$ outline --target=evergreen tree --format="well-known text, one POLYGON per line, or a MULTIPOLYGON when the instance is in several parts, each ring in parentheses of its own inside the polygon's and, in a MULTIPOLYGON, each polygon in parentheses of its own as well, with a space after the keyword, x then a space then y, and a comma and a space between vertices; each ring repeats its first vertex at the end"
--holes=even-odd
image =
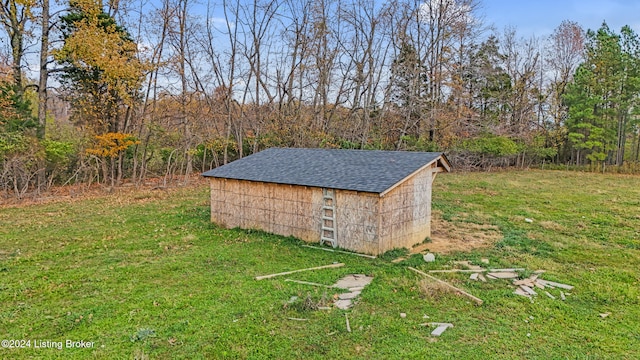
POLYGON ((64 46, 55 53, 56 60, 64 67, 60 79, 74 108, 76 120, 93 128, 96 133, 114 132, 123 132, 127 130, 127 110, 134 104, 139 92, 144 73, 144 66, 137 58, 137 46, 125 28, 117 24, 113 17, 104 12, 100 4, 90 0, 77 0, 71 2, 71 11, 61 18, 64 46))

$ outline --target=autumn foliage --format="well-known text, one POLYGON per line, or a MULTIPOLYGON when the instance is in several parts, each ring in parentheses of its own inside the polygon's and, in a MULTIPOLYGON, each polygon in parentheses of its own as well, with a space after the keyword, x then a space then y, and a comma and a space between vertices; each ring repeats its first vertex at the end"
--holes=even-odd
POLYGON ((96 144, 95 142, 94 147, 86 149, 86 153, 100 157, 107 158, 115 158, 130 147, 141 142, 136 139, 131 134, 119 133, 108 133, 95 136, 96 144))

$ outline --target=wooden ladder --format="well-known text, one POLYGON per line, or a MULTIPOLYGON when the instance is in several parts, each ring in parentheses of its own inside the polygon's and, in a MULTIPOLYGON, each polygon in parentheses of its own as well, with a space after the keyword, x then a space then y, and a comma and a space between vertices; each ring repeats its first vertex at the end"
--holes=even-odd
POLYGON ((335 190, 331 189, 323 188, 322 222, 320 244, 330 243, 335 249, 337 246, 337 237, 335 215, 335 190))

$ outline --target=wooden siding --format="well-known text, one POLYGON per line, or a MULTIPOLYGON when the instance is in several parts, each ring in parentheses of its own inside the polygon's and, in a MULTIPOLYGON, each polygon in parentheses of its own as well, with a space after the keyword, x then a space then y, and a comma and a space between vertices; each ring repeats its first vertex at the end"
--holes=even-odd
POLYGON ((321 190, 308 187, 266 183, 227 179, 211 178, 211 221, 227 228, 233 228, 260 229, 268 232, 285 236, 293 236, 306 241, 319 241, 320 231, 320 218, 322 194, 321 190))
POLYGON ((426 168, 408 179, 381 198, 379 238, 379 254, 395 248, 410 248, 414 245, 422 242, 431 234, 431 197, 433 176, 431 168, 426 168))
POLYGON ((336 190, 336 219, 338 246, 342 248, 358 252, 372 254, 378 254, 378 243, 379 239, 378 232, 378 205, 380 198, 377 194, 362 192, 340 190, 336 190))
MULTIPOLYGON (((382 197, 377 194, 343 190, 335 190, 335 200, 336 230, 339 247, 359 252, 377 255, 395 248, 409 248, 423 241, 430 235, 431 225, 431 188, 436 165, 426 168, 411 177, 382 197)), ((321 188, 216 178, 210 178, 211 194, 211 221, 228 228, 260 229, 268 232, 285 236, 293 236, 308 242, 319 242, 321 229, 322 193, 321 188)))

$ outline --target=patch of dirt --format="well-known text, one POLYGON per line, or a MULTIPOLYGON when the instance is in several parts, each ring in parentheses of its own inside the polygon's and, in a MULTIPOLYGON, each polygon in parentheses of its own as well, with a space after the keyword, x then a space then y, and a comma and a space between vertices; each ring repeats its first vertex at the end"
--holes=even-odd
POLYGON ((432 214, 432 220, 431 241, 417 245, 410 250, 412 254, 428 251, 441 254, 449 253, 459 251, 469 251, 474 249, 492 246, 496 242, 502 239, 502 234, 497 226, 464 222, 450 222, 442 219, 441 214, 434 211, 432 214))

